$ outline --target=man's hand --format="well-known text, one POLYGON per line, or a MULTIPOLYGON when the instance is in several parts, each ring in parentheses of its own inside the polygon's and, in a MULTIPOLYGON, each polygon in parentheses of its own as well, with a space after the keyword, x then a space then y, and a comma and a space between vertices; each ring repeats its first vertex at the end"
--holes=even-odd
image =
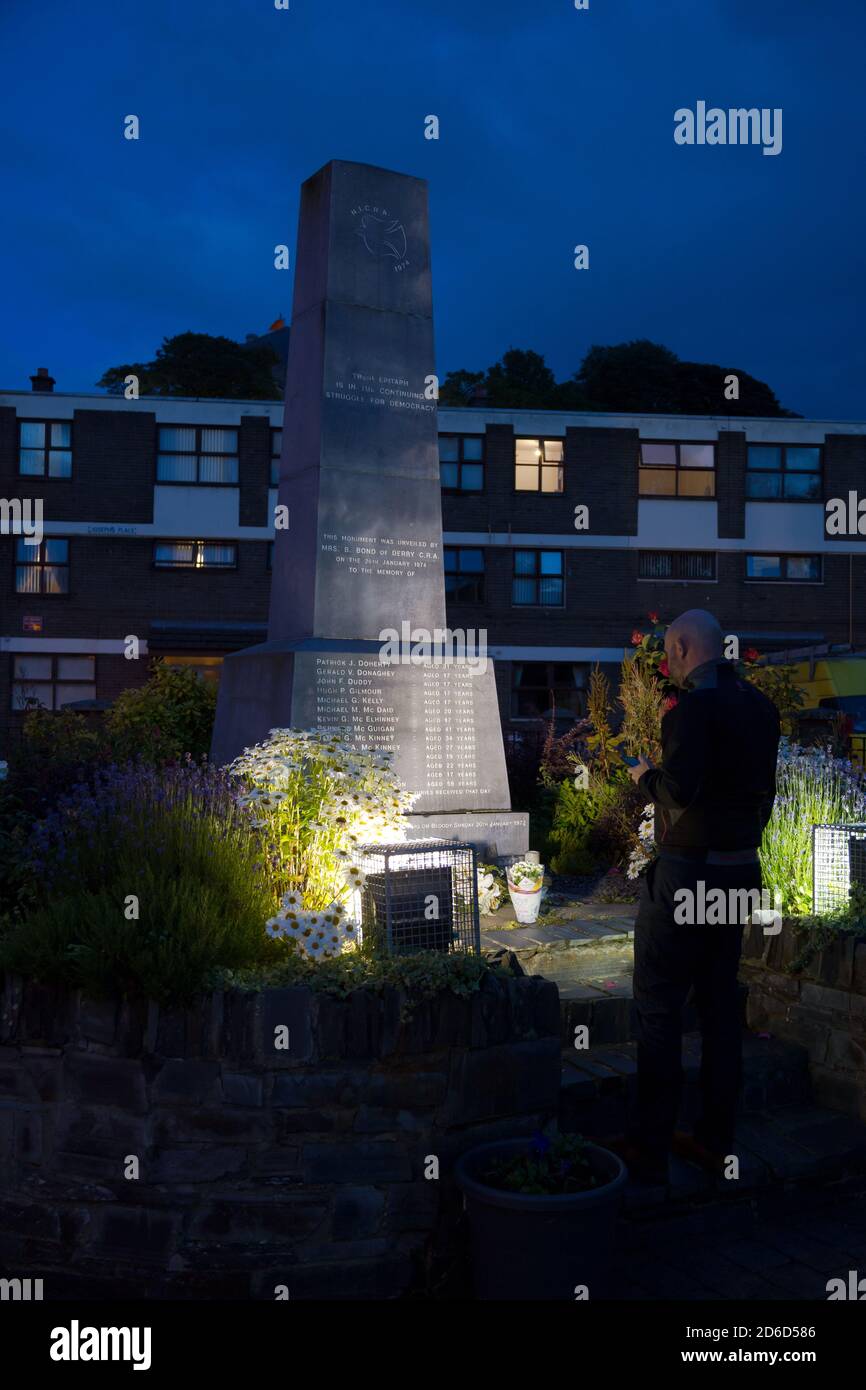
POLYGON ((629 774, 634 783, 637 784, 641 776, 647 771, 651 769, 653 765, 649 762, 641 755, 635 765, 629 768, 629 774))

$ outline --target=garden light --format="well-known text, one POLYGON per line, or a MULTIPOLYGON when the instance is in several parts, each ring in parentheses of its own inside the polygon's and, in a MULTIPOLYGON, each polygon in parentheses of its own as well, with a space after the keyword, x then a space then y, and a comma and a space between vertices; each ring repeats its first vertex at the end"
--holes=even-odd
POLYGON ((414 843, 410 850, 406 844, 365 846, 358 851, 358 862, 363 874, 361 917, 364 941, 389 954, 405 954, 423 950, 480 952, 480 933, 476 847, 459 842, 429 841, 414 843))

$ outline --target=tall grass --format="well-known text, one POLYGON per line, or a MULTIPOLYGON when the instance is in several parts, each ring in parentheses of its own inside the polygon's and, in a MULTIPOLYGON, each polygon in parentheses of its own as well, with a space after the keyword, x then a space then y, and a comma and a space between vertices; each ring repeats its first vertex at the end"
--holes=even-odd
POLYGON ((813 825, 866 821, 866 783, 860 770, 848 761, 835 758, 824 749, 806 749, 782 743, 777 770, 777 794, 771 818, 764 833, 760 854, 764 884, 773 893, 780 910, 789 915, 808 915, 812 909, 812 829, 813 825))

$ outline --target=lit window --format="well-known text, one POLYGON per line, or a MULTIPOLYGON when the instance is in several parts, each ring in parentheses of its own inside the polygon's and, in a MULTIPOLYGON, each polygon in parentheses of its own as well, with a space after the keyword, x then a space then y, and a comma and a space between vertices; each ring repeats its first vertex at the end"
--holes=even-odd
POLYGON ((540 439, 518 438, 515 442, 515 490, 549 493, 562 493, 564 478, 563 462, 564 444, 562 439, 540 439))
POLYGON ((157 542, 154 547, 154 566, 160 568, 189 569, 235 568, 237 562, 236 545, 232 543, 196 541, 157 542))
POLYGON ((214 485, 238 484, 238 430, 231 428, 192 426, 160 426, 157 468, 157 482, 214 485))
POLYGON ((715 446, 710 443, 669 443, 642 441, 640 447, 639 492, 642 497, 660 497, 711 498, 715 496, 715 446))
POLYGON ((69 540, 47 537, 38 545, 32 545, 21 539, 16 539, 15 558, 15 593, 28 595, 54 595, 67 594, 69 590, 69 540))

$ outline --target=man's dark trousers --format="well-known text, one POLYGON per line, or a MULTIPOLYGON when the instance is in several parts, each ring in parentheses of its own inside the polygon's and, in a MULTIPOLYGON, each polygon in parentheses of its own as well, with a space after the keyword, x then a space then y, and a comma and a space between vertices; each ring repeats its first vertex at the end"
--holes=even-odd
POLYGON ((758 863, 717 866, 663 855, 649 867, 643 886, 635 930, 634 992, 638 1042, 638 1144, 650 1160, 663 1162, 667 1157, 678 1113, 682 1081, 682 1008, 692 986, 702 1034, 701 1110, 694 1137, 716 1154, 731 1153, 741 1077, 741 1019, 737 977, 745 916, 728 890, 761 890, 760 869, 758 863), (706 893, 721 887, 733 910, 726 914, 725 925, 675 924, 676 890, 689 888, 699 909, 699 880, 703 880, 706 893))

